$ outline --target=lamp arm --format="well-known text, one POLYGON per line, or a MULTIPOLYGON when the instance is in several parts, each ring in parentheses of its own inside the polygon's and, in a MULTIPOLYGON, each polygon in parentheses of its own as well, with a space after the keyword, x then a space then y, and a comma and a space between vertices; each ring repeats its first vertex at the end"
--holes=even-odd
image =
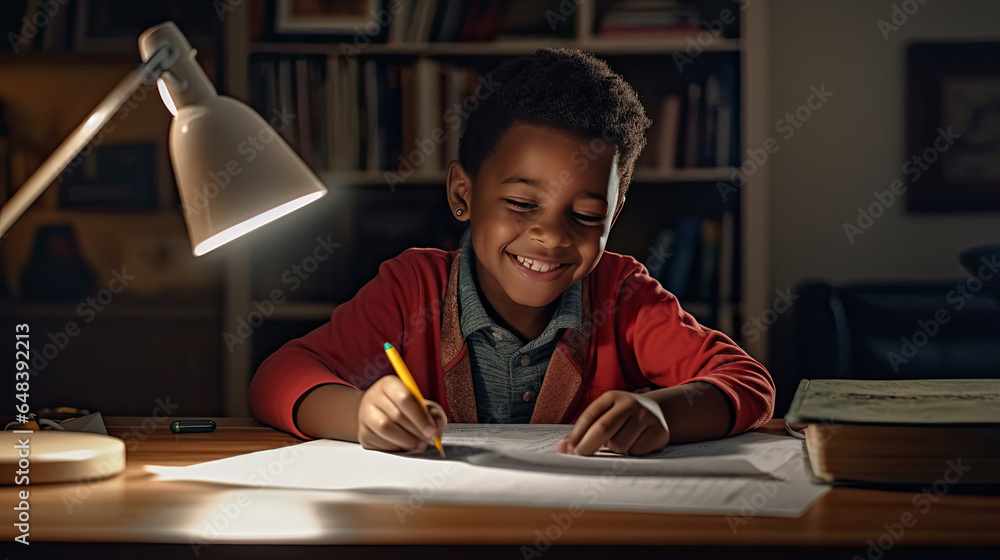
POLYGON ((163 44, 149 59, 127 74, 87 117, 59 146, 39 167, 0 210, 0 239, 4 236, 13 224, 70 163, 73 159, 97 134, 112 118, 138 88, 144 83, 152 83, 177 61, 178 53, 168 44, 163 44))

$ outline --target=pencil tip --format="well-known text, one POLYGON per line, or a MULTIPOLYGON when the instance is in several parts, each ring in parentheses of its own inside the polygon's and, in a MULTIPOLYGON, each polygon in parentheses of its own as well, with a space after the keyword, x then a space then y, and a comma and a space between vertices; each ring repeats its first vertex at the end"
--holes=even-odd
POLYGON ((394 347, 388 342, 385 342, 384 345, 384 350, 388 350, 394 347))

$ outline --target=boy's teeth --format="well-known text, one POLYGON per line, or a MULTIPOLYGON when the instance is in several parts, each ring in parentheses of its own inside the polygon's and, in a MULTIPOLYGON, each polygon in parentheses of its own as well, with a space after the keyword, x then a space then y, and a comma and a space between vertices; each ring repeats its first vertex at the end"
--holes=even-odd
POLYGON ((516 257, 519 262, 527 268, 540 272, 547 272, 555 269, 562 265, 551 265, 544 263, 537 263, 531 259, 525 258, 518 255, 516 257))

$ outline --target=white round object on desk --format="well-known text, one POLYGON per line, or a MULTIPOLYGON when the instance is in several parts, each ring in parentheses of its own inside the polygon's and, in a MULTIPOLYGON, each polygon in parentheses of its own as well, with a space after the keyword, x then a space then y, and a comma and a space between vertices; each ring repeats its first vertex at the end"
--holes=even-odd
POLYGON ((45 430, 22 433, 7 430, 0 435, 0 485, 27 484, 103 479, 121 473, 125 467, 125 445, 121 439, 109 436, 84 432, 45 430))

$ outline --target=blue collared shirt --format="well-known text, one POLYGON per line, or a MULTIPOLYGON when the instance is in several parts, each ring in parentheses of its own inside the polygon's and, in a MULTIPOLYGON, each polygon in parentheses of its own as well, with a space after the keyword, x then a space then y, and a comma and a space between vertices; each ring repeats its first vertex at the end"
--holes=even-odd
POLYGON ((495 323, 488 315, 481 301, 475 276, 475 261, 471 241, 466 241, 460 255, 458 282, 459 316, 461 333, 468 346, 472 371, 474 392, 479 423, 529 423, 549 360, 565 328, 581 330, 582 316, 582 285, 579 280, 564 292, 550 321, 541 335, 525 344, 513 333, 495 323))

